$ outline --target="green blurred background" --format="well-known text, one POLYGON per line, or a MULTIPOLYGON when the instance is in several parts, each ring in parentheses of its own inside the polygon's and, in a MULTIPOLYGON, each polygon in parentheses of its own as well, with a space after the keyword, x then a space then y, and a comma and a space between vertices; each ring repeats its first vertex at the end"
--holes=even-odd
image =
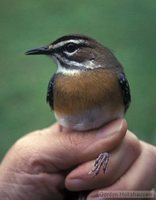
POLYGON ((153 144, 156 144, 156 122, 155 118, 156 114, 156 45, 155 41, 156 35, 156 0, 150 0, 81 0, 77 1, 69 0, 65 1, 61 0, 16 0, 12 1, 6 0, 1 0, 0 5, 0 100, 0 158, 2 158, 10 146, 20 137, 28 132, 48 126, 55 120, 45 100, 47 85, 49 80, 56 68, 54 63, 49 59, 45 57, 33 56, 28 57, 24 55, 25 51, 35 47, 39 47, 52 41, 60 36, 70 33, 83 33, 95 38, 113 51, 124 66, 131 87, 132 95, 132 104, 126 116, 129 124, 129 128, 141 138, 153 144))

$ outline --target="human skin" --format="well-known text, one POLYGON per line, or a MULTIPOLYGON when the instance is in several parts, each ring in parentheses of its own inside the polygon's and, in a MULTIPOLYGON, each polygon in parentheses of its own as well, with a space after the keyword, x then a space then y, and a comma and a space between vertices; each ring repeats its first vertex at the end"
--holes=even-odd
POLYGON ((151 190, 156 182, 156 176, 155 172, 156 164, 156 151, 155 147, 138 140, 134 134, 127 130, 127 122, 123 119, 118 119, 99 129, 87 132, 78 132, 66 130, 58 125, 57 123, 48 128, 35 131, 24 136, 15 143, 8 152, 2 161, 0 167, 0 199, 7 200, 25 200, 29 199, 34 200, 62 200, 64 197, 64 188, 73 191, 90 190, 87 199, 97 199, 99 190, 107 191, 112 190, 151 190), (109 152, 110 158, 108 166, 105 175, 102 171, 95 177, 88 173, 91 169, 95 160, 101 152, 109 152))

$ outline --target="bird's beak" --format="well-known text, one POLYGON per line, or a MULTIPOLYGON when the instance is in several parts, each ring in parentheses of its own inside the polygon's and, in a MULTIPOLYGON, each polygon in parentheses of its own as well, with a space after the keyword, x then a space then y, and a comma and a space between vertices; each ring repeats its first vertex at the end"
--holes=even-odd
POLYGON ((45 55, 49 55, 52 54, 52 49, 50 49, 47 47, 39 47, 41 48, 36 48, 28 51, 24 54, 29 55, 43 55, 41 54, 45 55))

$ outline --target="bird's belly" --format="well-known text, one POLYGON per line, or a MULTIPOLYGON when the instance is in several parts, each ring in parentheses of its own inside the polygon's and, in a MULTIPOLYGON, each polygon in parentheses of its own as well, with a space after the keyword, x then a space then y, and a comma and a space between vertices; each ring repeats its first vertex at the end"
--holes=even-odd
POLYGON ((120 107, 118 110, 114 111, 113 111, 107 106, 103 106, 101 109, 100 107, 91 109, 80 114, 74 115, 60 115, 56 113, 55 114, 57 121, 58 119, 59 124, 68 129, 73 130, 81 131, 85 131, 101 127, 103 125, 113 120, 118 118, 123 117, 124 113, 124 107, 120 107))

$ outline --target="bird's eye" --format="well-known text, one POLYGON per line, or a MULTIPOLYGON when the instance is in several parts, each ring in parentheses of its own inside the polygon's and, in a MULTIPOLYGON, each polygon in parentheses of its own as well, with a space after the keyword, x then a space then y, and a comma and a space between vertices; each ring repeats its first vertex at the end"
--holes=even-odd
POLYGON ((72 43, 68 43, 65 47, 65 51, 69 52, 70 53, 71 53, 75 52, 78 48, 77 44, 72 43))

